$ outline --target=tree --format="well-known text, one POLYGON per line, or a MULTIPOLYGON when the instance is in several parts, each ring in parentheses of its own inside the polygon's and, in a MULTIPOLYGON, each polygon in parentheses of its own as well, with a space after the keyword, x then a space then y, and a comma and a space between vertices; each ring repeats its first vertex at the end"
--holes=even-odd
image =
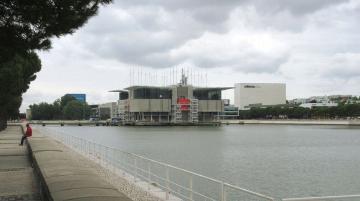
POLYGON ((6 120, 11 116, 17 113, 22 101, 21 95, 28 89, 30 82, 36 78, 35 73, 40 72, 41 65, 40 61, 35 52, 37 50, 48 50, 51 46, 50 37, 58 37, 75 32, 75 30, 82 26, 90 17, 95 15, 98 9, 100 4, 109 4, 111 0, 36 0, 2 0, 0 3, 0 90, 0 130, 6 127, 6 120))
POLYGON ((59 101, 60 107, 62 111, 66 105, 71 101, 75 100, 77 99, 70 95, 65 95, 61 97, 59 101))
POLYGON ((65 119, 73 120, 88 119, 90 115, 91 111, 91 108, 85 103, 80 103, 82 102, 75 100, 71 100, 73 101, 68 102, 63 109, 63 112, 65 119))
POLYGON ((66 95, 56 100, 51 104, 43 102, 44 103, 30 105, 32 116, 32 120, 51 120, 68 119, 72 120, 83 119, 87 119, 90 117, 91 109, 87 103, 83 103, 77 100, 73 97, 69 95, 66 95))
POLYGON ((6 126, 6 122, 7 118, 15 116, 19 113, 18 109, 20 106, 22 101, 21 94, 25 92, 28 88, 31 81, 32 81, 36 78, 34 74, 40 70, 41 63, 38 57, 35 53, 31 52, 30 53, 21 55, 15 55, 12 59, 5 62, 0 62, 0 130, 6 126))

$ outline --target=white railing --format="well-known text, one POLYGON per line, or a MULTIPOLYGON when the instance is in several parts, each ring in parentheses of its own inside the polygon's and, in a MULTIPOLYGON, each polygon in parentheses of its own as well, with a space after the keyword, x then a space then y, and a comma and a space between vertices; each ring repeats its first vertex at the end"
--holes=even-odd
POLYGON ((282 201, 331 201, 354 200, 360 200, 360 195, 342 195, 338 196, 328 196, 316 197, 312 197, 294 198, 290 198, 282 199, 282 201))
POLYGON ((351 201, 360 200, 360 195, 349 195, 333 196, 311 197, 295 198, 275 199, 271 197, 236 186, 218 180, 158 161, 147 158, 142 156, 106 146, 78 137, 73 136, 59 131, 48 130, 47 128, 41 128, 49 131, 45 133, 61 142, 65 145, 86 156, 106 168, 116 168, 132 176, 135 182, 141 180, 146 182, 150 185, 157 186, 166 192, 166 199, 171 194, 183 200, 192 201, 198 200, 205 201, 240 201, 244 200, 249 201, 273 201, 277 200, 286 201, 351 201))
POLYGON ((206 201, 221 201, 236 200, 259 201, 275 201, 273 198, 245 189, 218 180, 158 161, 147 158, 142 156, 106 146, 58 131, 49 130, 45 128, 41 128, 48 130, 47 134, 69 147, 86 156, 106 168, 117 168, 133 176, 134 182, 136 182, 140 180, 145 181, 150 185, 156 186, 166 192, 166 199, 168 199, 170 194, 175 196, 183 200, 193 201, 197 200, 206 201))

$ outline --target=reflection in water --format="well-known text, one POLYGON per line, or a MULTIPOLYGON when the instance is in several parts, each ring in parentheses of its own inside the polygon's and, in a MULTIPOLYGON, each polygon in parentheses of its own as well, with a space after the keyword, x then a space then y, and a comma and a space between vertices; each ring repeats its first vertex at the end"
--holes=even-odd
POLYGON ((278 197, 289 197, 352 194, 360 193, 360 181, 357 177, 360 173, 360 127, 333 126, 296 126, 274 125, 232 125, 219 127, 72 127, 68 126, 62 127, 47 127, 48 129, 60 131, 73 135, 85 138, 109 146, 118 148, 122 150, 135 153, 218 179, 265 194, 278 197))

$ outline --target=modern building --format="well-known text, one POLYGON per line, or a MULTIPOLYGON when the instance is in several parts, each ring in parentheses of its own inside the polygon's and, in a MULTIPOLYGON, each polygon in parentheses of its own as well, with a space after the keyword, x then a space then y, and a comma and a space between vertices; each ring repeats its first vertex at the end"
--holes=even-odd
MULTIPOLYGON (((353 99, 354 96, 350 95, 326 95, 324 96, 314 96, 307 98, 300 98, 294 99, 289 101, 289 103, 294 104, 299 104, 297 105, 309 103, 330 103, 328 104, 337 103, 349 103, 353 102, 357 103, 353 99)), ((309 106, 309 104, 306 105, 309 106)), ((321 104, 319 104, 320 107, 321 104)))
POLYGON ((239 111, 238 107, 235 106, 230 104, 230 99, 223 99, 224 107, 224 111, 220 114, 220 118, 223 119, 237 119, 239 116, 239 111))
POLYGON ((65 95, 69 95, 73 97, 77 100, 84 103, 86 102, 86 94, 79 94, 81 93, 77 94, 73 93, 75 94, 67 94, 65 95))
POLYGON ((181 82, 175 85, 165 86, 131 86, 122 90, 115 90, 110 92, 119 92, 118 110, 120 118, 126 123, 133 124, 148 124, 152 125, 161 124, 193 124, 214 122, 218 122, 219 116, 224 110, 224 104, 221 98, 221 90, 231 89, 233 87, 198 87, 187 84, 187 78, 183 73, 181 82))
POLYGON ((237 119, 239 116, 239 111, 238 107, 237 107, 233 105, 225 105, 224 107, 224 111, 221 115, 221 119, 237 119))
POLYGON ((257 107, 267 105, 267 106, 272 105, 286 104, 286 84, 282 83, 236 83, 235 85, 234 94, 235 106, 239 108, 239 110, 246 110, 252 107, 257 107))
POLYGON ((328 102, 324 102, 320 103, 304 103, 299 105, 299 107, 307 108, 311 108, 310 109, 314 107, 337 107, 338 105, 338 103, 328 102))
POLYGON ((26 118, 27 120, 31 120, 32 118, 32 116, 31 109, 26 109, 26 118))
POLYGON ((102 119, 116 118, 120 116, 118 110, 118 106, 116 102, 107 102, 109 103, 100 104, 98 107, 98 114, 101 120, 102 119))

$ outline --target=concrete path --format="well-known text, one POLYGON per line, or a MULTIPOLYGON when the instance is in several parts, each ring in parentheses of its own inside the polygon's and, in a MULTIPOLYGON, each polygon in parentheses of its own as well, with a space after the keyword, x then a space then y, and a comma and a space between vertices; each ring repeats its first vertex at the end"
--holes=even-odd
POLYGON ((10 126, 5 130, 0 132, 0 201, 40 201, 39 191, 37 185, 34 173, 29 160, 27 146, 18 146, 22 133, 21 128, 17 126, 10 126))
POLYGON ((29 140, 30 149, 35 170, 42 184, 42 189, 46 199, 56 201, 133 201, 121 192, 114 186, 107 182, 106 177, 110 175, 95 163, 81 155, 66 147, 62 144, 50 138, 43 135, 37 130, 33 128, 33 137, 29 140))

